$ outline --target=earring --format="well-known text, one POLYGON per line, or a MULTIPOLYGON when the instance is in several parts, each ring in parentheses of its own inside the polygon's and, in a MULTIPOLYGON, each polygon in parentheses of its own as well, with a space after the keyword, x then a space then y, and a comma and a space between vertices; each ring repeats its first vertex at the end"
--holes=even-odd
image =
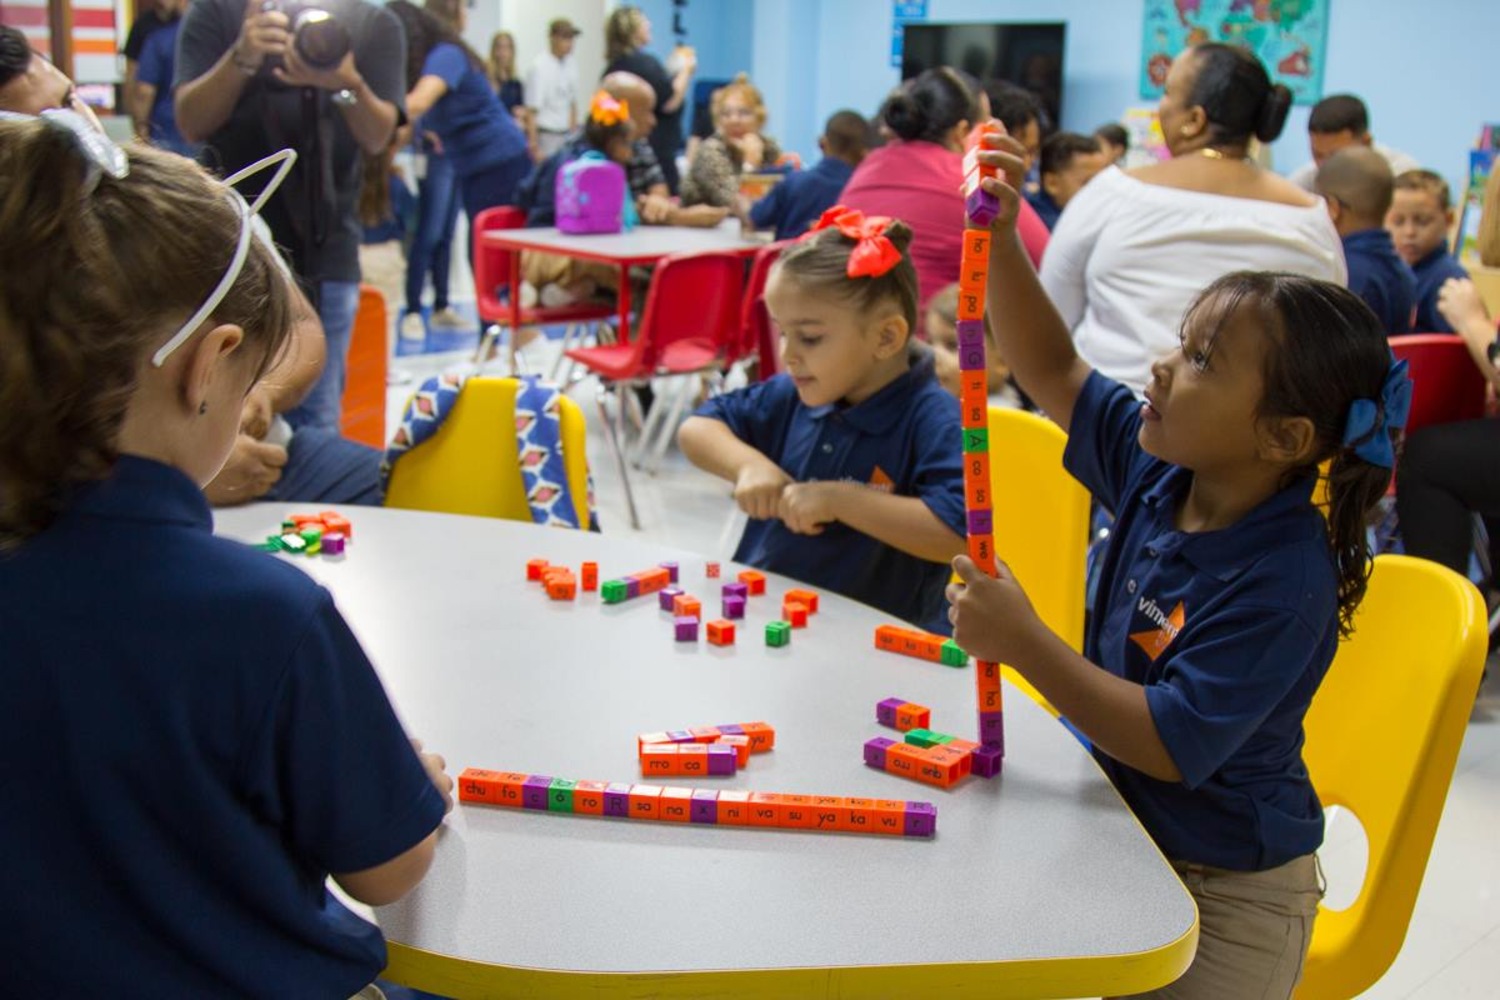
POLYGON ((200 416, 207 414, 208 408, 206 401, 200 403, 200 406, 198 412, 200 416))
POLYGON ((1180 128, 1180 136, 1187 137, 1192 133, 1189 127, 1185 125, 1180 128))

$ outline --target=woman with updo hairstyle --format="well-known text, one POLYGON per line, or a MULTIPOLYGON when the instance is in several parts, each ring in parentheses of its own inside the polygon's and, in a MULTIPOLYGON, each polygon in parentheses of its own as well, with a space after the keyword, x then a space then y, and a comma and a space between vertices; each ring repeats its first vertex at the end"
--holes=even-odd
POLYGON ((1090 365, 1140 394, 1149 380, 1152 362, 1178 348, 1183 315, 1199 291, 1224 275, 1238 270, 1281 271, 1344 284, 1347 278, 1341 244, 1322 200, 1261 167, 1250 157, 1252 141, 1271 142, 1282 132, 1292 98, 1287 88, 1273 83, 1256 57, 1238 46, 1203 44, 1186 50, 1173 62, 1157 112, 1171 159, 1127 171, 1109 166, 1076 195, 1054 229, 1041 268, 1041 282, 1072 332, 1077 351, 1090 365))
MULTIPOLYGON (((869 153, 858 165, 838 200, 869 215, 903 218, 913 230, 911 255, 919 280, 918 335, 927 338, 922 322, 930 297, 959 280, 965 213, 962 162, 965 138, 983 116, 979 91, 952 68, 940 67, 923 72, 894 91, 882 107, 878 118, 893 140, 869 153)), ((1046 227, 1029 204, 1022 207, 1017 229, 1034 263, 1038 263, 1048 238, 1046 227)))
POLYGON ((761 95, 744 74, 739 74, 731 83, 714 91, 711 102, 714 134, 699 144, 694 152, 681 188, 681 201, 684 206, 703 204, 729 209, 742 216, 746 209, 740 198, 740 175, 776 166, 783 155, 779 143, 762 132, 766 121, 766 109, 761 95))

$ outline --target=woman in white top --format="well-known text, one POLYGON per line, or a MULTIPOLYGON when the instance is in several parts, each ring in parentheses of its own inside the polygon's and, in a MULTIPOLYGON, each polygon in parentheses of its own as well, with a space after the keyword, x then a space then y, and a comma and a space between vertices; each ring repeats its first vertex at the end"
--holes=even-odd
POLYGON ((1159 108, 1161 125, 1172 159, 1126 172, 1112 166, 1093 178, 1071 201, 1054 229, 1042 262, 1041 282, 1072 330, 1078 353, 1094 367, 1140 393, 1149 380, 1151 362, 1178 347, 1180 320, 1196 294, 1221 275, 1241 269, 1288 271, 1345 285, 1347 278, 1341 243, 1321 200, 1246 158, 1252 136, 1268 143, 1281 133, 1292 98, 1285 86, 1273 86, 1258 60, 1241 48, 1207 43, 1182 52, 1171 67, 1159 108))

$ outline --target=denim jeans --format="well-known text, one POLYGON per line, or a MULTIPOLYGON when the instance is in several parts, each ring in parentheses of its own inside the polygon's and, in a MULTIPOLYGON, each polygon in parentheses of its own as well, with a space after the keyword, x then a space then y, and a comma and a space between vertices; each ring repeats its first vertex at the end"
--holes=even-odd
POLYGON ((519 155, 470 175, 459 177, 459 183, 461 202, 470 222, 469 241, 469 253, 472 261, 474 237, 473 222, 484 209, 497 206, 514 204, 518 187, 534 165, 524 152, 519 155))
POLYGON ((383 453, 324 429, 305 428, 295 432, 288 446, 288 458, 280 479, 261 500, 268 501, 379 506, 383 501, 379 470, 383 453))
POLYGON ((317 307, 326 340, 326 359, 323 372, 311 391, 299 406, 284 415, 293 428, 316 427, 338 432, 341 424, 341 402, 346 380, 347 357, 359 298, 358 282, 324 281, 318 284, 317 307))
POLYGON ((407 312, 420 312, 425 280, 430 272, 434 288, 434 312, 447 307, 451 251, 460 205, 457 178, 449 156, 428 154, 426 175, 419 183, 416 226, 408 258, 405 291, 407 312))

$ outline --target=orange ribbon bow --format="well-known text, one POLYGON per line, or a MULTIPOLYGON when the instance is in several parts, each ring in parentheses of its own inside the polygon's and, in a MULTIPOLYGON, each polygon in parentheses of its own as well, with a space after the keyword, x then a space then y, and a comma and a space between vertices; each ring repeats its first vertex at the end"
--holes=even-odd
POLYGON ((628 105, 616 99, 606 91, 601 90, 593 96, 590 107, 590 118, 603 126, 613 126, 629 120, 629 110, 628 105))
POLYGON ((844 236, 856 242, 850 254, 846 273, 850 277, 877 277, 886 274, 901 261, 902 255, 885 233, 892 221, 889 217, 880 216, 866 217, 862 212, 840 205, 828 208, 810 228, 809 235, 831 228, 836 229, 844 236))

